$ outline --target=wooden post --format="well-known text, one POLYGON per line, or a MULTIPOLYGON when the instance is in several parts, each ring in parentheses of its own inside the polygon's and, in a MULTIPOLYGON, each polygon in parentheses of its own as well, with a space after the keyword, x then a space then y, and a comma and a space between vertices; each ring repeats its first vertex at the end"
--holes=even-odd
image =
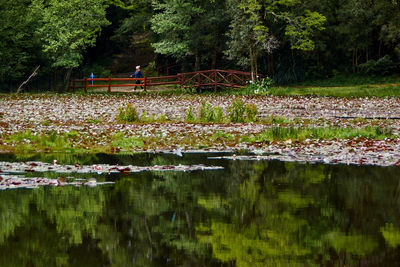
POLYGON ((146 91, 146 82, 147 78, 145 76, 144 78, 144 91, 146 91))
POLYGON ((233 74, 230 72, 229 71, 231 78, 231 89, 233 89, 233 74))
POLYGON ((108 76, 108 93, 111 93, 111 78, 112 77, 108 76))
POLYGON ((217 89, 217 72, 218 71, 214 70, 214 83, 215 87, 214 85, 215 89, 214 87, 214 93, 216 93, 217 89))
POLYGON ((72 85, 72 87, 75 94, 76 89, 75 80, 73 80, 72 85))
POLYGON ((196 87, 200 87, 200 82, 201 76, 200 78, 200 73, 199 72, 197 73, 198 77, 198 86, 196 87))
POLYGON ((84 90, 86 94, 87 92, 87 78, 84 78, 84 90))
POLYGON ((178 78, 180 87, 183 87, 184 83, 184 76, 181 72, 179 75, 178 73, 178 78))

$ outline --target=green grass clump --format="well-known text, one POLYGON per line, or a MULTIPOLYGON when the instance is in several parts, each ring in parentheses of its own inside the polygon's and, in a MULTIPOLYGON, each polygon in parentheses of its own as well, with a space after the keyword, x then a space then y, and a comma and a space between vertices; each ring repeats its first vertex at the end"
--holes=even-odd
POLYGON ((16 133, 5 138, 4 142, 9 143, 15 144, 16 150, 19 151, 42 151, 73 152, 77 149, 74 149, 72 143, 79 138, 80 134, 76 131, 72 131, 67 133, 63 133, 51 132, 44 134, 33 134, 29 129, 27 131, 16 133))
POLYGON ((199 120, 202 122, 214 122, 216 118, 214 107, 210 106, 212 105, 204 101, 202 101, 202 104, 199 110, 199 120))
POLYGON ((235 136, 234 135, 230 133, 226 133, 222 131, 218 130, 211 136, 211 140, 218 141, 230 141, 235 140, 235 136))
MULTIPOLYGON (((267 124, 291 124, 292 122, 292 121, 284 117, 277 115, 276 116, 271 114, 270 116, 266 118, 262 118, 261 121, 262 123, 267 124)), ((298 119, 297 120, 298 122, 298 119)))
POLYGON ((193 109, 191 105, 190 104, 189 108, 186 113, 185 120, 185 121, 190 122, 195 122, 196 119, 193 113, 193 109))
POLYGON ((121 123, 125 123, 138 122, 139 120, 139 116, 134 107, 129 103, 128 103, 125 108, 120 108, 117 117, 117 121, 121 123))
POLYGON ((221 123, 224 121, 224 117, 222 108, 219 106, 213 106, 207 102, 203 101, 198 111, 198 115, 196 117, 194 113, 193 114, 193 110, 192 106, 189 106, 189 108, 186 113, 185 117, 185 121, 188 122, 199 122, 208 123, 212 122, 217 123, 221 123))
POLYGON ((270 93, 271 95, 282 96, 320 96, 343 97, 388 97, 386 96, 400 97, 400 84, 390 85, 391 84, 379 86, 373 85, 345 86, 341 87, 277 87, 271 88, 270 93))
POLYGON ((382 127, 372 127, 368 126, 363 128, 344 128, 334 127, 324 128, 320 127, 312 128, 281 127, 273 127, 264 131, 258 135, 254 136, 254 141, 283 141, 291 139, 301 141, 307 139, 323 139, 327 140, 338 139, 364 138, 369 139, 376 139, 376 140, 388 138, 397 138, 398 136, 394 135, 390 127, 380 128, 382 127))
POLYGON ((246 120, 249 122, 253 122, 257 121, 257 117, 258 111, 257 106, 256 106, 253 104, 247 104, 245 107, 246 120))
POLYGON ((112 145, 113 147, 117 147, 121 149, 127 149, 142 148, 144 145, 143 139, 142 138, 138 136, 134 136, 126 137, 124 133, 118 133, 112 136, 112 145))
POLYGON ((244 122, 244 117, 245 109, 243 101, 239 98, 236 98, 232 103, 232 104, 228 109, 228 115, 231 122, 244 122))
POLYGON ((212 122, 216 123, 231 122, 256 122, 257 120, 258 108, 253 104, 247 104, 245 107, 243 102, 239 97, 233 101, 232 105, 228 108, 227 112, 228 112, 227 116, 224 116, 224 112, 220 106, 213 106, 207 102, 203 101, 198 111, 198 115, 197 117, 194 115, 192 106, 190 106, 186 113, 185 118, 185 122, 195 122, 208 123, 212 122))

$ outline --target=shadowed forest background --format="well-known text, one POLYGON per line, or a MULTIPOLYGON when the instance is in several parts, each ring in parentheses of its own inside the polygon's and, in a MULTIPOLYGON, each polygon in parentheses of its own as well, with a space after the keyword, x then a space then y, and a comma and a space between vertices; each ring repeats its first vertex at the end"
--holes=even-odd
POLYGON ((285 84, 344 75, 386 76, 398 73, 400 64, 400 2, 395 0, 322 0, 312 1, 290 0, 259 0, 255 1, 239 0, 84 0, 0 0, 0 91, 13 92, 40 65, 38 73, 26 86, 26 90, 62 90, 71 77, 85 78, 92 72, 98 77, 132 74, 136 65, 141 65, 146 75, 156 75, 158 70, 165 73, 165 66, 176 65, 169 70, 175 72, 215 68, 226 69, 236 69, 258 73, 272 77, 277 84, 285 84))

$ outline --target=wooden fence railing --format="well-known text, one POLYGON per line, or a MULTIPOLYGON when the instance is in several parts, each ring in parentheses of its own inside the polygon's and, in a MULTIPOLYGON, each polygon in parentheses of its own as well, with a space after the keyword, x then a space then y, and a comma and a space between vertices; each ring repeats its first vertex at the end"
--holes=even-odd
POLYGON ((215 69, 213 70, 209 70, 186 73, 181 73, 177 75, 155 77, 133 78, 96 78, 92 79, 88 78, 71 80, 68 87, 68 91, 75 90, 82 87, 86 93, 88 88, 107 88, 110 93, 112 87, 143 87, 145 91, 149 87, 154 86, 176 84, 185 87, 214 87, 215 93, 218 87, 225 87, 238 88, 244 86, 252 77, 251 73, 232 70, 219 70, 215 69))

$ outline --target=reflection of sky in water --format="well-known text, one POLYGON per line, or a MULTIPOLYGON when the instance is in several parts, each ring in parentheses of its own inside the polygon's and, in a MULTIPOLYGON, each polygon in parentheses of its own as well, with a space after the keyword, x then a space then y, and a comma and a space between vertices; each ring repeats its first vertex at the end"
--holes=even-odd
MULTIPOLYGON (((373 265, 384 266, 397 261, 399 256, 400 232, 398 167, 359 167, 343 165, 302 164, 273 161, 237 161, 208 159, 208 154, 183 154, 183 158, 172 154, 156 154, 114 155, 96 154, 78 155, 68 154, 21 156, 2 154, 0 161, 41 161, 51 163, 55 159, 61 164, 113 164, 142 166, 192 164, 225 166, 225 170, 182 172, 151 172, 91 175, 100 181, 115 181, 114 185, 91 187, 43 187, 32 190, 25 189, 0 191, 0 266, 174 266, 178 265, 195 266, 221 266, 221 262, 229 266, 345 266, 373 265)), ((87 179, 88 175, 72 173, 67 176, 87 179)), ((55 175, 51 173, 41 173, 44 177, 55 175)))

